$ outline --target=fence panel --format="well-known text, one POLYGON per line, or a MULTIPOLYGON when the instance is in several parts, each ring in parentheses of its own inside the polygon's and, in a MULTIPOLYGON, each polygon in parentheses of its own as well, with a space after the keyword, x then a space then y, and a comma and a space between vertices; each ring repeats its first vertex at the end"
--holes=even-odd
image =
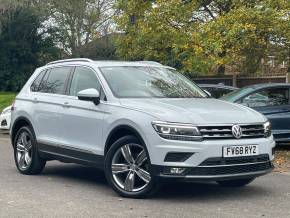
MULTIPOLYGON (((237 76, 236 79, 236 86, 240 88, 245 86, 257 84, 262 83, 289 83, 289 78, 288 80, 289 75, 287 73, 286 75, 260 76, 247 77, 245 76, 237 76)), ((190 78, 198 84, 217 84, 221 83, 225 85, 233 86, 234 81, 232 76, 218 77, 213 77, 205 76, 207 77, 190 78)))

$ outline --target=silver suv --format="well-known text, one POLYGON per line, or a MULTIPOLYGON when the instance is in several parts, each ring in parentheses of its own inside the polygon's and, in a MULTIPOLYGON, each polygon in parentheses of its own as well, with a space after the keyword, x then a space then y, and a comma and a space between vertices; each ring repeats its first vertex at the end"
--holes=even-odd
POLYGON ((127 197, 143 197, 153 193, 161 182, 165 180, 213 180, 224 186, 244 186, 257 177, 271 171, 273 155, 272 150, 275 145, 271 132, 270 124, 264 116, 247 107, 210 98, 199 87, 172 68, 155 62, 136 62, 94 61, 87 59, 68 59, 52 62, 37 69, 18 95, 12 108, 11 140, 13 145, 16 166, 22 174, 37 174, 42 171, 47 161, 54 160, 77 163, 97 167, 104 169, 109 184, 121 195, 127 197))

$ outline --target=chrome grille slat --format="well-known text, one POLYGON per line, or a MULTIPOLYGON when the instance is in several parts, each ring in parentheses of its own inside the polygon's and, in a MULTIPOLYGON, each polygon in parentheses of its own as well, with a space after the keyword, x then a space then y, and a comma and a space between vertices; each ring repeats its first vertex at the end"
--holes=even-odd
MULTIPOLYGON (((199 130, 204 140, 205 139, 211 140, 214 139, 235 139, 235 138, 232 133, 232 125, 220 125, 216 126, 212 125, 214 126, 201 126, 200 125, 199 130)), ((243 133, 241 138, 260 138, 264 137, 264 128, 263 124, 255 124, 251 125, 247 124, 243 125, 244 124, 240 124, 243 133)))

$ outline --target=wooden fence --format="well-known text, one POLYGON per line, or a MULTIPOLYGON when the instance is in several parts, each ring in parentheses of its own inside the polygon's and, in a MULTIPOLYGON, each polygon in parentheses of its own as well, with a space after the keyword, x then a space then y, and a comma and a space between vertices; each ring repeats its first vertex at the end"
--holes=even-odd
POLYGON ((241 88, 242 87, 255 84, 262 83, 290 83, 290 73, 287 73, 283 75, 277 75, 257 76, 235 76, 229 75, 231 76, 215 77, 211 76, 195 77, 191 77, 192 80, 199 84, 217 84, 221 83, 225 85, 233 86, 241 88))

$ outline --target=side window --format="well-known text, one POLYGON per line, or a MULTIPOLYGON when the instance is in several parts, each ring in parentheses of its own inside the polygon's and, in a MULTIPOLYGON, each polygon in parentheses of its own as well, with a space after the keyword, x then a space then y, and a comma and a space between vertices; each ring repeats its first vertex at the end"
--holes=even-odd
POLYGON ((31 91, 34 92, 38 92, 40 84, 46 71, 47 70, 42 70, 44 71, 41 71, 32 84, 30 88, 31 91))
POLYGON ((232 92, 232 90, 224 88, 219 88, 219 94, 218 98, 219 98, 231 92, 232 92))
POLYGON ((78 92, 86 89, 93 88, 99 91, 100 93, 101 89, 101 86, 97 77, 93 71, 87 68, 83 67, 76 67, 71 84, 69 94, 76 97, 78 92))
POLYGON ((64 94, 65 90, 65 85, 69 75, 71 68, 72 67, 59 67, 51 69, 47 77, 45 74, 45 77, 41 83, 39 91, 42 92, 47 93, 60 94, 64 94))
POLYGON ((285 105, 289 104, 289 89, 287 88, 272 88, 268 89, 265 89, 249 95, 243 99, 242 103, 249 106, 250 107, 254 107, 273 106, 278 106, 285 105))

